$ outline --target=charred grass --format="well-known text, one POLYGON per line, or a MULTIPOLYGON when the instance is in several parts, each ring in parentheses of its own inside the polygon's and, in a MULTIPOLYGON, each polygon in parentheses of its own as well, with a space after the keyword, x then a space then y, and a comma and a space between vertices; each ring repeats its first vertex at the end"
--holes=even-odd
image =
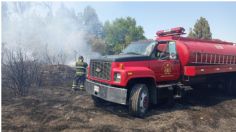
POLYGON ((225 95, 220 92, 202 89, 193 91, 188 99, 184 101, 179 101, 177 100, 174 106, 170 107, 163 104, 153 107, 149 112, 146 118, 142 119, 133 117, 128 114, 127 107, 110 103, 107 103, 100 107, 94 107, 92 100, 85 92, 71 92, 70 87, 52 87, 32 88, 29 96, 21 97, 15 97, 9 92, 2 92, 2 131, 33 131, 37 132, 48 131, 63 131, 67 132, 80 131, 104 132, 117 131, 133 131, 141 132, 146 131, 150 132, 159 131, 218 131, 236 131, 235 121, 236 123, 236 98, 225 95))

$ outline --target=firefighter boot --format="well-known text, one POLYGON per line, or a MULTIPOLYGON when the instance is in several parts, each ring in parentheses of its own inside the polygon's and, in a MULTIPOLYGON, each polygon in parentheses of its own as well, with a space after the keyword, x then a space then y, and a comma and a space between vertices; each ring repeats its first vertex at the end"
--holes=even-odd
POLYGON ((80 86, 80 90, 83 91, 85 90, 84 87, 85 86, 81 84, 80 86))
POLYGON ((76 86, 75 81, 73 81, 72 87, 72 91, 76 91, 77 87, 77 84, 76 86))

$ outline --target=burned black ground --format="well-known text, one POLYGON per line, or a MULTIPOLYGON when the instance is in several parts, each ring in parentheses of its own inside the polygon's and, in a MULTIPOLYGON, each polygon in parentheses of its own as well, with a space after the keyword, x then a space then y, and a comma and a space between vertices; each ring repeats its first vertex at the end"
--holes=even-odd
POLYGON ((152 108, 149 112, 146 118, 142 119, 133 117, 129 115, 126 107, 125 106, 108 103, 101 107, 95 107, 90 96, 85 92, 80 92, 72 93, 70 87, 62 87, 59 86, 55 87, 44 87, 37 89, 33 88, 30 92, 30 96, 22 97, 14 97, 8 92, 2 92, 2 131, 33 131, 37 132, 48 131, 63 131, 67 132, 80 131, 100 131, 104 132, 115 131, 133 131, 141 132, 145 131, 149 132, 160 131, 219 131, 236 131, 235 121, 236 123, 236 98, 224 94, 220 92, 209 90, 194 90, 188 100, 182 101, 177 101, 173 107, 168 107, 164 104, 152 108))

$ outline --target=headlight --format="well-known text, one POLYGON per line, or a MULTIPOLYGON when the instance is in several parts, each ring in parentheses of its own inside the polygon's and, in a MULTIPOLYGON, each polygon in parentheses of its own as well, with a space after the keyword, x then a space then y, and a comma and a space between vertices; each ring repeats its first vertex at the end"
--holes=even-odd
POLYGON ((116 82, 120 82, 121 80, 121 74, 116 72, 115 74, 114 72, 114 81, 116 82))

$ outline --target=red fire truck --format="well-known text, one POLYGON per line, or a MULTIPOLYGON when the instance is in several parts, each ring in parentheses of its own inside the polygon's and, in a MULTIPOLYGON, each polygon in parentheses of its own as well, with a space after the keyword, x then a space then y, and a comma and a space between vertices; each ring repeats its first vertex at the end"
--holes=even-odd
POLYGON ((104 56, 96 59, 91 59, 88 69, 86 84, 86 90, 92 97, 95 104, 98 104, 105 100, 110 102, 127 105, 131 114, 135 116, 143 117, 150 106, 157 104, 160 100, 167 99, 172 100, 178 97, 182 97, 187 89, 200 84, 205 84, 210 86, 215 89, 220 88, 232 94, 236 95, 236 46, 234 43, 217 40, 204 40, 181 37, 184 33, 184 28, 180 27, 167 30, 158 31, 156 40, 150 40, 134 42, 129 45, 123 50, 121 54, 117 55, 104 56))

